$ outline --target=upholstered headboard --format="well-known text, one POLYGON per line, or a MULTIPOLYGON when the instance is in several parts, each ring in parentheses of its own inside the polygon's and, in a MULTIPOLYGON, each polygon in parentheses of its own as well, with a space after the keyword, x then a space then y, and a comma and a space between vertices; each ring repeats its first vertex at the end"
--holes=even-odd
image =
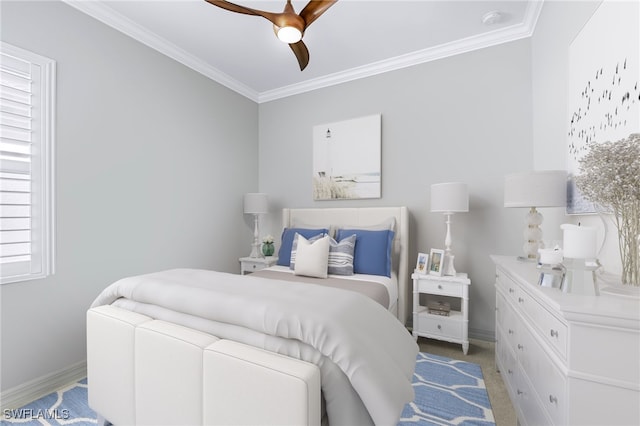
POLYGON ((410 291, 408 259, 408 209, 403 206, 398 207, 340 208, 321 208, 283 209, 283 227, 298 227, 305 225, 324 227, 337 227, 346 226, 353 227, 357 226, 368 227, 379 225, 392 217, 395 218, 395 233, 393 245, 393 256, 392 267, 398 279, 398 302, 397 317, 404 325, 410 312, 410 291))

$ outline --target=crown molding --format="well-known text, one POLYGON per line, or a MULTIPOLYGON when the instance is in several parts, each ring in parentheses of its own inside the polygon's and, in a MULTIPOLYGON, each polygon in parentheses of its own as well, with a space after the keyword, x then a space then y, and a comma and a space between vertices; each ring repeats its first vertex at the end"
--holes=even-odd
POLYGON ((377 62, 303 82, 260 93, 258 102, 262 103, 347 82, 396 70, 448 57, 529 37, 533 34, 544 0, 535 0, 528 3, 524 18, 522 23, 506 27, 479 35, 466 38, 377 62))
POLYGON ((258 103, 259 93, 226 74, 208 64, 147 29, 139 25, 105 5, 100 1, 72 0, 61 0, 65 3, 115 29, 146 45, 234 91, 258 103))
POLYGON ((196 71, 230 89, 258 103, 271 101, 319 89, 424 63, 529 37, 533 34, 544 0, 534 0, 528 2, 524 18, 522 23, 426 49, 328 75, 323 77, 263 92, 258 92, 241 83, 237 80, 215 68, 113 10, 99 1, 61 0, 67 4, 196 71))

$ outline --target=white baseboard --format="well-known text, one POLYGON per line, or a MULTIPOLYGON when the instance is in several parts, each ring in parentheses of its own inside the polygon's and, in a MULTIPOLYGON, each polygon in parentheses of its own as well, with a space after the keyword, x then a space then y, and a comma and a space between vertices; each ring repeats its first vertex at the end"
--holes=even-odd
POLYGON ((66 385, 76 382, 87 375, 87 362, 85 360, 65 368, 38 378, 4 391, 0 395, 0 409, 3 413, 5 409, 14 409, 19 408, 66 385))

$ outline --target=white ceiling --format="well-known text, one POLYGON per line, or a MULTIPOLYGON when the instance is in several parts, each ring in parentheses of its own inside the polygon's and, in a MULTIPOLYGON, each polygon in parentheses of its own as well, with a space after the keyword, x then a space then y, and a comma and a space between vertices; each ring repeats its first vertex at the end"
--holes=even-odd
MULTIPOLYGON (((229 12, 200 0, 64 0, 65 2, 257 102, 263 102, 456 54, 530 36, 533 31, 543 0, 469 0, 412 0, 339 0, 309 27, 302 38, 310 51, 310 63, 304 71, 300 71, 295 56, 288 46, 277 39, 270 23, 265 18, 229 12), (483 15, 494 11, 501 12, 501 20, 492 24, 483 24, 483 15)), ((274 12, 281 12, 286 0, 267 0, 259 1, 235 0, 236 4, 274 12)), ((308 1, 293 0, 294 9, 299 13, 308 1)))

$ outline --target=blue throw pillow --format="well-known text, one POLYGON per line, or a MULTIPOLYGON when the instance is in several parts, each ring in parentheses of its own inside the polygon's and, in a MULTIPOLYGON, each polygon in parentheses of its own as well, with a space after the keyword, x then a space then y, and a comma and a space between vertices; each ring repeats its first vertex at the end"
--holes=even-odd
POLYGON ((293 228, 284 228, 281 239, 281 244, 279 249, 277 265, 284 266, 290 266, 290 260, 293 241, 296 232, 298 233, 307 239, 309 239, 319 234, 328 233, 328 229, 315 229, 293 228))
POLYGON ((356 241, 354 255, 354 273, 386 276, 391 278, 392 248, 392 243, 395 233, 391 230, 373 230, 351 229, 338 229, 336 238, 338 241, 351 235, 356 234, 356 241))

